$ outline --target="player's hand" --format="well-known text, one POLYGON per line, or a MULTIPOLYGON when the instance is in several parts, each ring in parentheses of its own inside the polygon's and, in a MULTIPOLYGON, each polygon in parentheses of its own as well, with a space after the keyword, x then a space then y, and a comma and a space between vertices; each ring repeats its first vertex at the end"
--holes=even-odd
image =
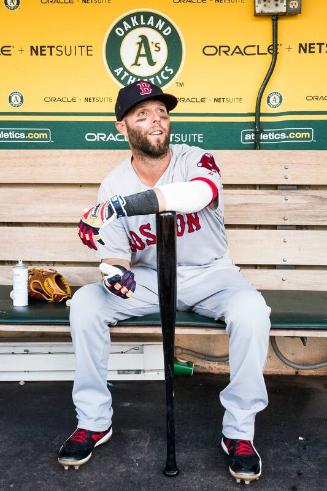
POLYGON ((78 234, 83 243, 90 248, 97 250, 96 242, 105 245, 99 234, 99 229, 104 226, 110 223, 113 218, 121 218, 127 216, 125 208, 126 203, 125 198, 119 195, 114 195, 107 201, 97 204, 84 213, 80 221, 78 234))
POLYGON ((99 230, 104 223, 109 220, 113 213, 110 201, 105 201, 107 202, 100 203, 91 208, 85 212, 80 221, 78 234, 83 243, 89 247, 89 248, 97 250, 96 243, 104 244, 99 234, 99 230))
POLYGON ((126 299, 130 298, 133 294, 136 288, 136 282, 134 278, 134 274, 132 271, 128 270, 122 266, 112 266, 105 263, 100 263, 100 271, 104 274, 103 281, 103 285, 108 292, 121 298, 126 299))

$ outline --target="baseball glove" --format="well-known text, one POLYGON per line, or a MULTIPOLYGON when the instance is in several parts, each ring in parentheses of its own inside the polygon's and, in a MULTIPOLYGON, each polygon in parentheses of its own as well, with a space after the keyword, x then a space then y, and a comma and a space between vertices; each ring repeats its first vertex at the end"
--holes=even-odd
POLYGON ((28 275, 28 293, 29 297, 50 302, 56 302, 58 303, 71 297, 71 289, 66 279, 54 269, 35 268, 29 269, 28 275))

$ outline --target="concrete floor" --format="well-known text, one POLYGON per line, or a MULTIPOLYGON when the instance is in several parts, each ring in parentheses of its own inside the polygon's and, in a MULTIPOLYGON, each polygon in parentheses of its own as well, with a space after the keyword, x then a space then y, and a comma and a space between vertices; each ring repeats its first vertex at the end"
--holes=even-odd
MULTIPOLYGON (((154 491, 176 490, 187 491, 235 490, 244 489, 244 484, 238 485, 228 473, 225 460, 217 445, 223 411, 218 401, 218 393, 227 383, 227 375, 196 375, 191 377, 177 377, 175 386, 177 461, 181 474, 175 478, 166 478, 162 473, 165 461, 165 395, 163 382, 115 382, 112 392, 114 401, 113 439, 106 445, 95 450, 91 461, 78 471, 72 470, 66 471, 56 462, 56 453, 62 442, 73 430, 75 425, 74 410, 71 401, 71 382, 31 382, 21 387, 16 383, 0 383, 1 434, 0 457, 0 490, 55 491, 67 490, 154 491)), ((266 378, 270 401, 268 408, 257 417, 255 442, 263 461, 263 475, 260 480, 250 485, 250 489, 262 490, 319 491, 327 489, 327 377, 270 376, 266 378)))

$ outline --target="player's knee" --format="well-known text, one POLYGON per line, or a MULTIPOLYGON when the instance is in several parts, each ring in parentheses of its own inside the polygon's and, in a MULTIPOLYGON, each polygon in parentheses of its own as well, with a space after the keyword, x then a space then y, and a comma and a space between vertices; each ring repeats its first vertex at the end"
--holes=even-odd
POLYGON ((247 331, 248 335, 257 334, 258 331, 263 332, 269 332, 270 326, 270 309, 267 305, 262 295, 254 289, 252 290, 241 290, 235 293, 228 304, 228 311, 226 317, 227 325, 229 326, 233 325, 235 328, 239 327, 245 335, 247 331))
POLYGON ((86 302, 88 305, 90 297, 91 285, 85 285, 80 288, 76 291, 72 297, 70 304, 70 311, 71 313, 75 311, 76 309, 80 309, 86 302))
POLYGON ((100 299, 98 298, 96 284, 90 284, 82 287, 75 292, 71 300, 70 309, 70 320, 72 327, 78 326, 83 327, 84 325, 88 325, 98 316, 101 311, 100 304, 100 299))

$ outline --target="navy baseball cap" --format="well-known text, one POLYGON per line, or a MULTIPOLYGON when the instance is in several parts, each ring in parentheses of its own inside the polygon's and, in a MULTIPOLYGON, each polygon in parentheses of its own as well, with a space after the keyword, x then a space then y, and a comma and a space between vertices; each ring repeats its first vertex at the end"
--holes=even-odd
POLYGON ((177 98, 173 95, 164 93, 161 88, 147 81, 140 80, 124 87, 119 91, 115 107, 115 113, 117 121, 121 121, 126 114, 135 106, 141 102, 147 100, 154 99, 162 101, 166 106, 168 112, 175 108, 178 102, 177 98))

